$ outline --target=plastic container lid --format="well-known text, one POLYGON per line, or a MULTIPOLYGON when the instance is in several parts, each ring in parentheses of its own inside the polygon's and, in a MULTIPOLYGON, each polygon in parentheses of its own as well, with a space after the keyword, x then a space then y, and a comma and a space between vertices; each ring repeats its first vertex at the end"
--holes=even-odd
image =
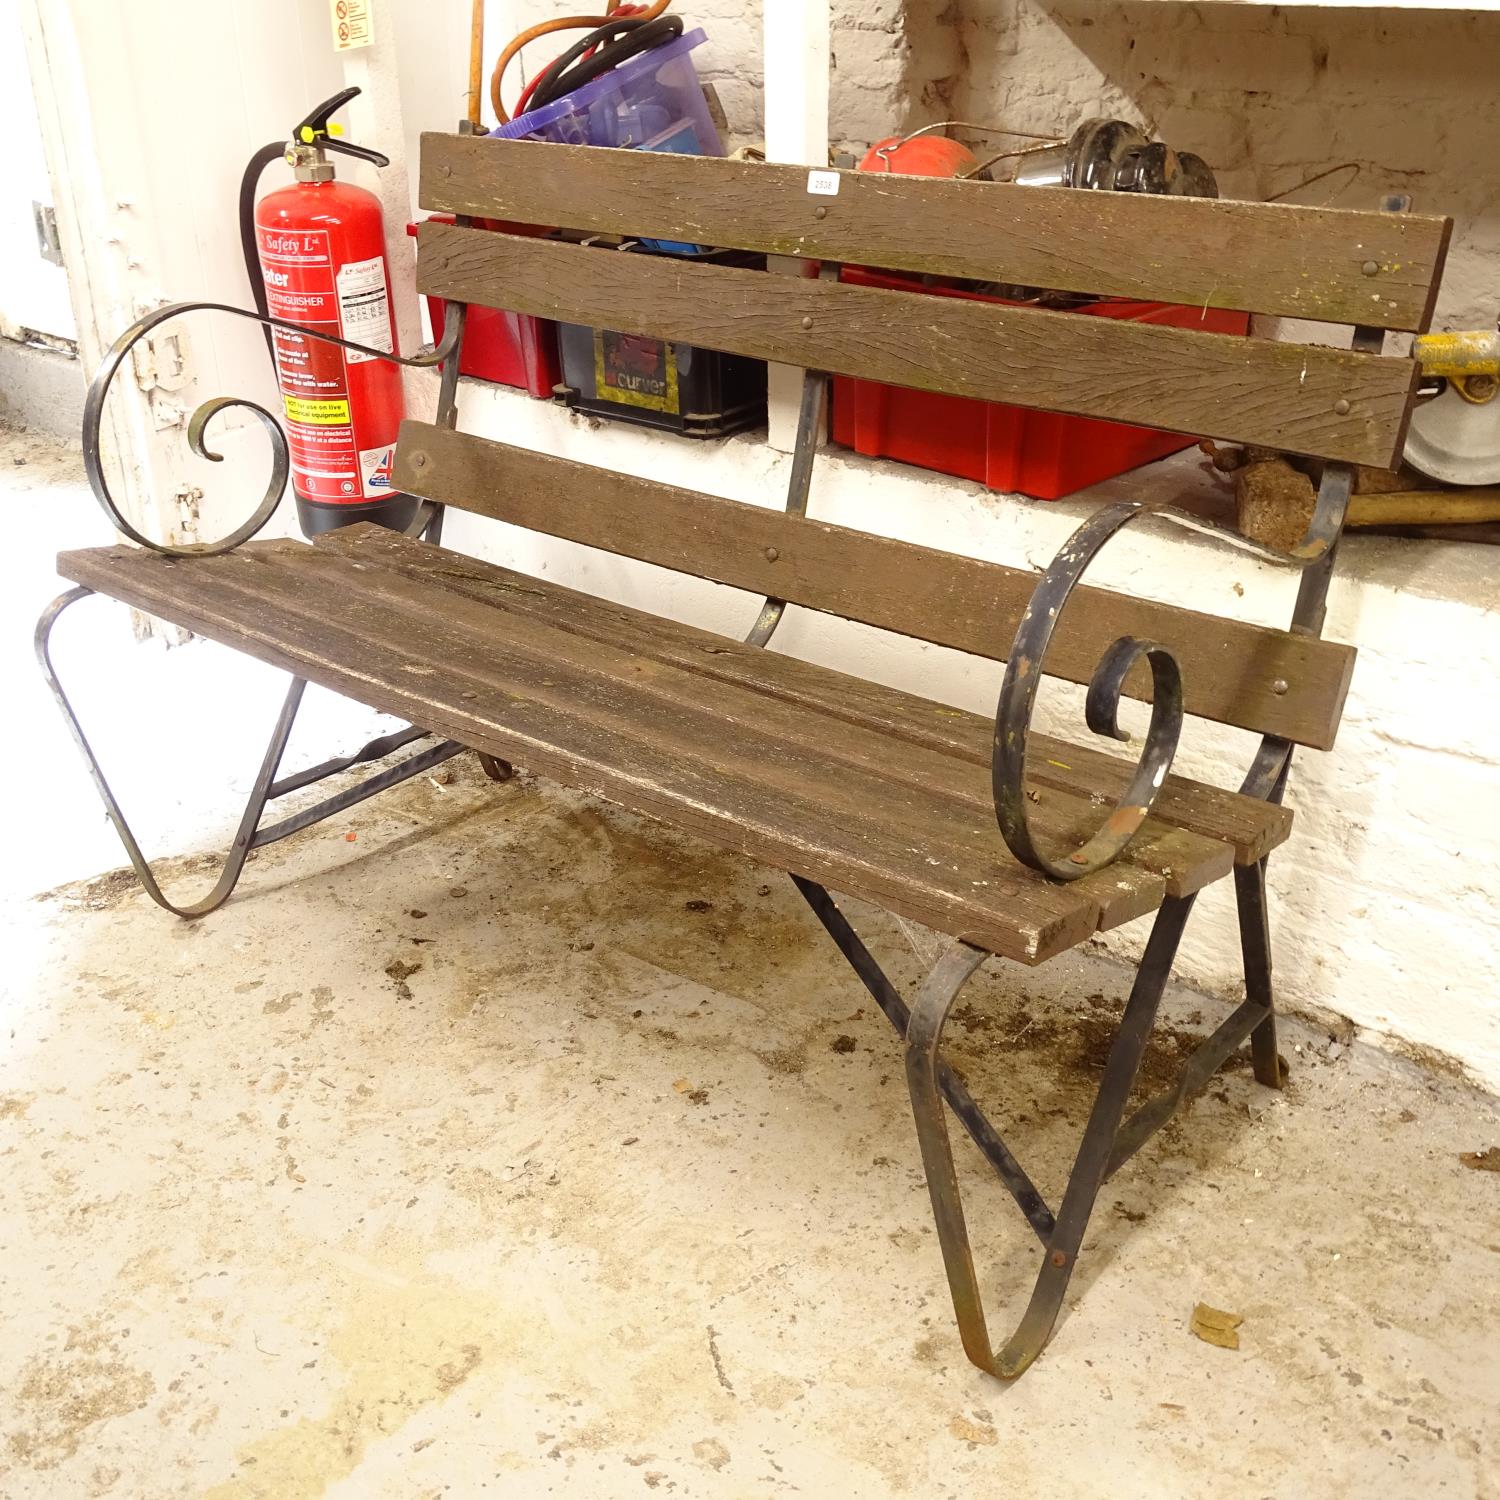
MULTIPOLYGON (((671 42, 639 54, 551 103, 518 116, 489 132, 495 138, 516 139, 539 135, 546 139, 549 129, 570 116, 586 114, 591 107, 613 92, 623 91, 629 85, 661 70, 664 65, 686 54, 707 40, 703 28, 696 28, 671 42)), ((590 144, 639 146, 641 142, 609 141, 591 141, 590 144)), ((720 154, 715 150, 704 154, 720 154)))

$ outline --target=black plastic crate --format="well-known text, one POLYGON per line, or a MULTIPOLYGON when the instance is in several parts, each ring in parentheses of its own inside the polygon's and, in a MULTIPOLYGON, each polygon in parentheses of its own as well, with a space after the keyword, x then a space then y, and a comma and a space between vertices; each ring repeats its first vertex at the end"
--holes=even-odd
MULTIPOLYGON (((766 410, 766 362, 645 336, 558 322, 557 327, 562 378, 555 395, 573 409, 621 421, 668 430, 698 439, 715 438, 764 423, 766 410)), ((689 258, 744 266, 748 259, 740 252, 720 252, 689 258)), ((611 251, 600 246, 600 253, 649 253, 635 246, 611 251)))

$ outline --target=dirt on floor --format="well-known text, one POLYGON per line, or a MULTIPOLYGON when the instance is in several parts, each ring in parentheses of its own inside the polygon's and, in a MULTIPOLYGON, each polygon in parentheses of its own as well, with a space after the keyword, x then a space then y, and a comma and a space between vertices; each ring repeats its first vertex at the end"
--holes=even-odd
MULTIPOLYGON (((957 1341, 916 1149, 897 1038, 782 876, 527 776, 497 787, 461 759, 447 782, 427 778, 253 857, 236 899, 208 920, 182 924, 152 906, 123 874, 64 886, 4 911, 6 1045, 0 1069, 0 1491, 8 1500, 452 1496, 994 1496, 1327 1500, 1436 1494, 1494 1500, 1500 1357, 1500 1175, 1466 1161, 1498 1142, 1493 1099, 1360 1044, 1293 1022, 1282 1029, 1290 1085, 1274 1093, 1234 1066, 1105 1187, 1054 1343, 1024 1379, 1005 1387, 969 1366, 957 1341)), ((1087 949, 1033 971, 996 963, 980 971, 948 1031, 949 1056, 1055 1203, 1131 976, 1087 949)), ((982 1285, 998 1336, 1017 1318, 1040 1257, 1036 1241, 965 1141, 959 1165, 982 1285)), ((1163 1087, 1224 1007, 1175 990, 1137 1091, 1163 1087)), ((895 980, 909 990, 924 966, 902 927, 851 902, 846 906, 895 980)), ((212 882, 217 861, 205 854, 165 865, 169 890, 189 899, 212 882)))

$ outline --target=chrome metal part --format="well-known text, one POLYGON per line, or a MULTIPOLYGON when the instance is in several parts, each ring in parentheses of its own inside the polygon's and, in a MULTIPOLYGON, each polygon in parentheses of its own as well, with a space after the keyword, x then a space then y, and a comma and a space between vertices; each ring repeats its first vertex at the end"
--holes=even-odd
POLYGON ((1403 455, 1406 463, 1426 477, 1447 484, 1471 486, 1500 484, 1500 400, 1489 399, 1481 403, 1467 399, 1456 378, 1449 378, 1438 396, 1418 404, 1413 411, 1403 455))

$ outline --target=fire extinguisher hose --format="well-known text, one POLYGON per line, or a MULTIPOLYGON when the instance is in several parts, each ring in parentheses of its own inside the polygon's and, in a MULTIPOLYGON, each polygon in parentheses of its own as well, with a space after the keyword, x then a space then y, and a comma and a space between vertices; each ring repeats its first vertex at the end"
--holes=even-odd
MULTIPOLYGON (((238 199, 238 223, 242 254, 255 306, 262 317, 269 317, 269 305, 259 262, 254 216, 260 178, 265 168, 273 161, 282 159, 287 151, 285 140, 267 144, 254 153, 248 162, 242 176, 238 199)), ((269 357, 275 367, 274 337, 271 327, 263 322, 261 326, 269 357)))

